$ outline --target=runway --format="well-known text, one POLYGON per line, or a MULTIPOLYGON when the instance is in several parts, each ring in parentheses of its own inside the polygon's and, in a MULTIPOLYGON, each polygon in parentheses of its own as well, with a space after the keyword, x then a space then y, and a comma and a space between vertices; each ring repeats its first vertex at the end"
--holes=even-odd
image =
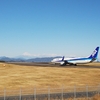
POLYGON ((32 66, 41 67, 39 66, 44 67, 56 67, 60 68, 58 67, 67 68, 100 68, 100 64, 99 62, 97 66, 97 63, 95 63, 91 64, 93 63, 87 64, 80 64, 82 65, 78 64, 77 66, 71 65, 61 66, 58 64, 56 64, 56 65, 49 62, 10 62, 8 63, 17 65, 28 66, 32 66))

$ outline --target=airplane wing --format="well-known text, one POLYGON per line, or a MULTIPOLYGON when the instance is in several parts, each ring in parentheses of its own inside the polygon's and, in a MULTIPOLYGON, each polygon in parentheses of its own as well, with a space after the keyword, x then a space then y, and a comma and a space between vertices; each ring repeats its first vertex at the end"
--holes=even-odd
POLYGON ((64 59, 64 55, 62 58, 62 60, 60 64, 62 66, 64 66, 68 64, 71 65, 77 65, 73 63, 72 63, 67 60, 64 59))

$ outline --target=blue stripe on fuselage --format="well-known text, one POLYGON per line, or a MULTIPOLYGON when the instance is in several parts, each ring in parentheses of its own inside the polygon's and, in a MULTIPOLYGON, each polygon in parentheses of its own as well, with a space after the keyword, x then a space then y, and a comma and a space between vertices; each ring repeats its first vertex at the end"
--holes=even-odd
MULTIPOLYGON (((64 59, 64 61, 72 61, 83 60, 93 60, 90 58, 76 58, 74 59, 75 58, 67 60, 64 59)), ((62 62, 62 60, 57 60, 59 61, 55 61, 58 62, 62 62)))
POLYGON ((74 59, 66 60, 67 61, 72 61, 83 60, 93 60, 90 58, 78 58, 74 59))

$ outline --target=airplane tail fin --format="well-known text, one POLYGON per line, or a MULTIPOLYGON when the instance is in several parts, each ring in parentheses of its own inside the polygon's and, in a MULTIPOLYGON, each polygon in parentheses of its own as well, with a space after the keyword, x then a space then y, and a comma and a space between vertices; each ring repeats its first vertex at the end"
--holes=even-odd
POLYGON ((99 47, 97 47, 89 57, 90 58, 94 60, 96 60, 98 55, 99 47))

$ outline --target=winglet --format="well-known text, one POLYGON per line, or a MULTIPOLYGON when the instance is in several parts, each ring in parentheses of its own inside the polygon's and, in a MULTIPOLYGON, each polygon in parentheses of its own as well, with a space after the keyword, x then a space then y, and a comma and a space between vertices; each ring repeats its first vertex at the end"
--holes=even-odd
POLYGON ((62 58, 62 61, 64 61, 64 55, 62 58))

